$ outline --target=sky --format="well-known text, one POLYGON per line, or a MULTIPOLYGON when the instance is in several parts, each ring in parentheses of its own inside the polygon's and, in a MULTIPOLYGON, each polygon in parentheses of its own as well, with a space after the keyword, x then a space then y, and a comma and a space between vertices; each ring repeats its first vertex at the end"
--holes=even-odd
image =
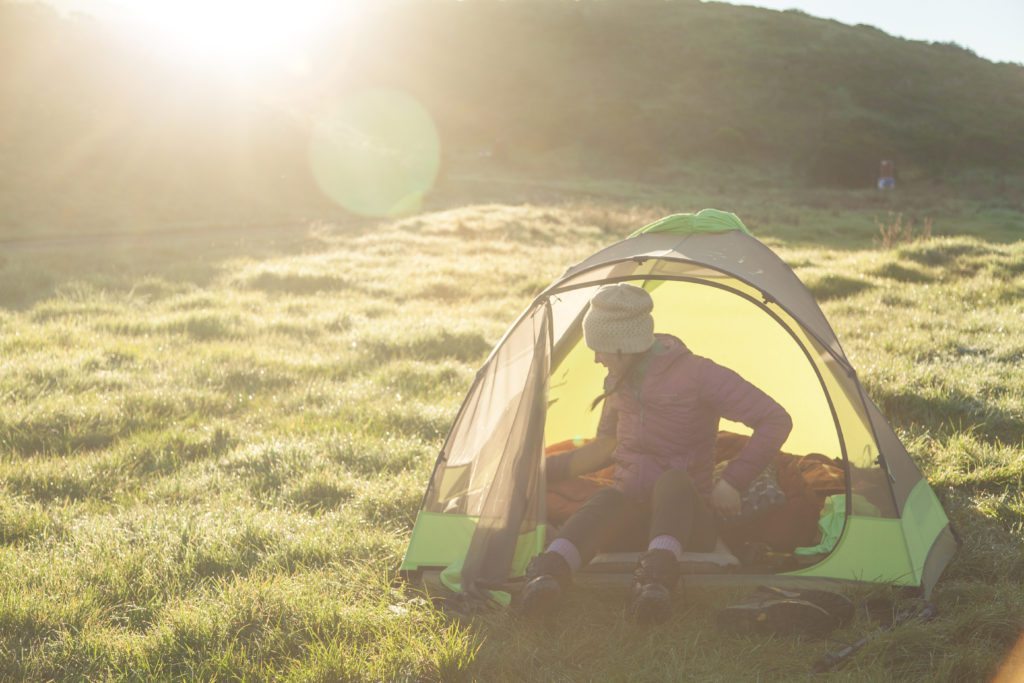
POLYGON ((846 24, 868 24, 898 37, 935 42, 954 42, 973 51, 980 56, 993 61, 1008 61, 1024 64, 1024 0, 716 0, 738 5, 750 5, 778 10, 798 9, 814 16, 834 19, 846 24))

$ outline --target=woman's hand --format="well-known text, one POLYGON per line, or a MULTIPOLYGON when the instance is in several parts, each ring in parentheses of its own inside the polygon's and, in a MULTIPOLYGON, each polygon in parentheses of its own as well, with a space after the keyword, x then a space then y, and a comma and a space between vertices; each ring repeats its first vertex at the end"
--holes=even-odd
POLYGON ((711 501, 714 508, 719 515, 726 518, 737 516, 741 510, 741 497, 738 491, 724 479, 720 479, 715 486, 712 492, 711 501))

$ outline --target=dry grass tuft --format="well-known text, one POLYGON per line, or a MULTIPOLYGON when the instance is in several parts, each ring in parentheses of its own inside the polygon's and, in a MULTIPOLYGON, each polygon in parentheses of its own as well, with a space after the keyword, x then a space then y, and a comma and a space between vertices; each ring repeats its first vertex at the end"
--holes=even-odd
POLYGON ((916 221, 912 219, 904 219, 902 212, 889 212, 887 220, 883 220, 876 217, 875 222, 878 228, 879 234, 878 240, 882 248, 887 250, 895 248, 901 245, 912 244, 928 241, 932 238, 933 219, 927 216, 923 218, 920 227, 916 227, 916 221))

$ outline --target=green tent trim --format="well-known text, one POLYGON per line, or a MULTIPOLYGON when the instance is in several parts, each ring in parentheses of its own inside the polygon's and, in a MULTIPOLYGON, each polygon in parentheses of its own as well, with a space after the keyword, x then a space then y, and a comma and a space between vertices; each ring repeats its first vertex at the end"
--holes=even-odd
POLYGON ((717 233, 738 230, 750 236, 752 234, 736 214, 711 208, 694 213, 682 213, 670 215, 641 228, 630 235, 630 238, 649 233, 667 233, 682 234, 717 233))
MULTIPOLYGON (((423 566, 445 567, 439 578, 444 587, 455 592, 463 592, 462 567, 479 520, 476 516, 433 513, 422 510, 417 517, 415 529, 400 571, 411 571, 423 566)), ((543 551, 548 527, 542 524, 535 529, 520 535, 513 555, 512 572, 520 576, 531 558, 543 551)), ((504 591, 491 590, 488 595, 497 603, 504 605, 509 603, 510 596, 504 591)))
MULTIPOLYGON (((776 576, 812 577, 854 582, 881 583, 904 586, 918 586, 924 578, 924 567, 929 551, 939 538, 948 522, 941 504, 926 480, 920 480, 911 492, 901 517, 888 519, 873 516, 849 515, 839 544, 822 562, 805 569, 781 573, 776 576)), ((440 578, 450 590, 460 591, 459 570, 477 523, 477 518, 463 515, 448 515, 421 511, 401 569, 407 572, 425 566, 452 568, 440 578)), ((542 526, 519 537, 512 565, 512 575, 520 575, 531 557, 542 551, 546 528, 542 526)), ((501 597, 495 596, 497 601, 504 602, 501 597)))

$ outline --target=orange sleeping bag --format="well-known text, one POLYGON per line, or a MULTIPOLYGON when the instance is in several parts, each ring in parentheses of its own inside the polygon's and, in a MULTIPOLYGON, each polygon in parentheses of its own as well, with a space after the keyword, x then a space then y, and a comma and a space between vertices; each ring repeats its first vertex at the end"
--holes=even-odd
MULTIPOLYGON (((780 452, 774 458, 779 488, 787 495, 784 503, 740 524, 734 525, 723 531, 726 542, 735 547, 745 542, 764 542, 777 552, 791 552, 796 547, 815 544, 818 530, 818 520, 826 496, 845 492, 845 476, 841 462, 820 454, 801 456, 780 452)), ((614 465, 593 473, 553 483, 548 486, 546 499, 548 522, 560 526, 597 491, 613 484, 614 465)), ((720 430, 715 447, 715 462, 726 461, 736 456, 750 437, 720 430)), ((583 444, 568 440, 549 446, 545 451, 546 457, 566 452, 583 444)))

